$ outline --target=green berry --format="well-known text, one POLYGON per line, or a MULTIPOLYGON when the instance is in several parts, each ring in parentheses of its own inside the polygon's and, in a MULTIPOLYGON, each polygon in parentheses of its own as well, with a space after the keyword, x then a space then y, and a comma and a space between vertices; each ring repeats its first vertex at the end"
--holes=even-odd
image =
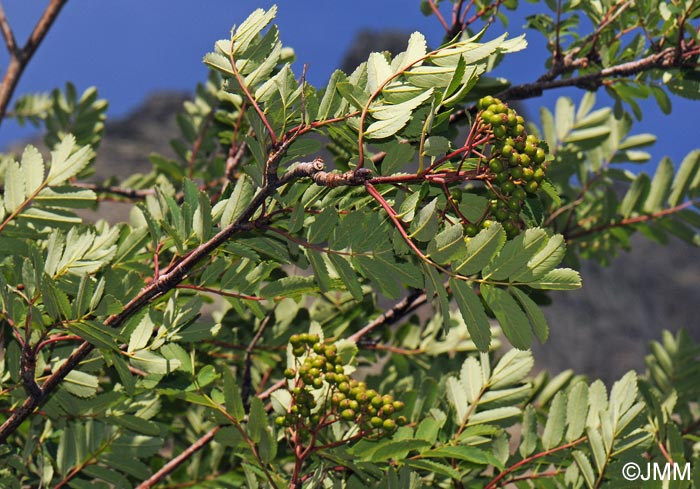
POLYGON ((281 427, 285 425, 286 419, 284 416, 278 416, 275 420, 275 424, 279 427, 281 427))
POLYGON ((395 411, 400 411, 405 407, 405 403, 401 401, 394 401, 393 404, 395 411))
POLYGON ((518 199, 513 198, 508 201, 508 209, 514 212, 519 213, 520 210, 522 206, 522 201, 518 199))
POLYGON ((311 346, 319 342, 320 338, 318 334, 308 334, 305 342, 311 346))
POLYGON ((486 96, 479 100, 478 104, 477 104, 480 109, 485 109, 496 102, 496 98, 495 100, 494 97, 490 96, 486 96))
POLYGON ((284 370, 284 377, 288 379, 293 379, 295 376, 295 372, 293 369, 289 368, 288 368, 284 370))
POLYGON ((302 345, 302 341, 300 335, 296 334, 295 334, 290 337, 290 342, 292 346, 292 347, 296 348, 302 345))
POLYGON ((539 184, 537 181, 533 180, 527 183, 525 187, 526 191, 531 193, 535 193, 538 189, 539 188, 539 184))
POLYGON ((514 200, 522 200, 526 198, 526 191, 521 188, 516 188, 513 193, 512 196, 514 200))
POLYGON ((348 383, 349 382, 343 382, 338 385, 338 390, 342 393, 346 394, 350 392, 350 387, 348 383))
POLYGON ((511 145, 507 144, 506 144, 502 147, 501 152, 501 153, 504 157, 509 158, 513 152, 513 148, 511 145))
POLYGON ((370 423, 373 427, 378 428, 383 426, 384 420, 379 417, 375 416, 374 416, 370 419, 370 423))
POLYGON ((534 176, 534 172, 532 168, 528 167, 524 167, 523 170, 523 176, 522 178, 527 181, 528 181, 532 180, 534 176))
POLYGON ((313 345, 313 350, 316 354, 321 355, 324 353, 325 349, 324 345, 321 343, 317 343, 313 345))
POLYGON ((490 123, 491 119, 494 115, 494 113, 489 110, 485 110, 481 115, 482 119, 485 123, 490 123))
POLYGON ((386 419, 385 421, 384 419, 382 426, 385 431, 393 431, 396 427, 396 423, 394 420, 390 419, 386 419))
POLYGON ((534 172, 533 176, 533 180, 538 183, 542 181, 545 177, 545 173, 543 169, 541 168, 537 168, 534 172))
POLYGON ((530 157, 526 154, 522 154, 520 157, 520 165, 524 167, 527 167, 531 165, 531 161, 530 157))
POLYGON ((497 158, 492 158, 489 163, 489 167, 494 173, 498 173, 502 171, 503 169, 503 165, 501 161, 497 158))
POLYGON ((537 164, 541 164, 545 161, 546 157, 546 155, 545 151, 541 148, 537 148, 535 154, 533 158, 533 161, 537 164))
POLYGON ((514 191, 515 187, 514 183, 511 181, 506 181, 501 185, 501 189, 503 193, 509 194, 514 191))
POLYGON ((303 346, 299 346, 301 347, 296 347, 292 349, 292 354, 296 357, 300 357, 306 353, 306 348, 303 346))
POLYGON ((347 421, 353 420, 355 416, 355 412, 351 409, 344 409, 341 413, 341 418, 347 421))
POLYGON ((506 131, 503 127, 499 126, 497 126, 493 128, 493 135, 497 138, 501 138, 505 137, 506 133, 506 131))
POLYGON ((518 166, 511 169, 510 174, 512 178, 516 180, 522 178, 523 173, 522 168, 518 166))

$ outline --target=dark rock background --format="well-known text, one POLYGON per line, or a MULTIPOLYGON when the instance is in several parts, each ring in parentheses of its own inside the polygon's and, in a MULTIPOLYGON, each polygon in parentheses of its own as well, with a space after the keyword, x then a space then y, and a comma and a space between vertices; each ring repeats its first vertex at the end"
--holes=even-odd
MULTIPOLYGON (((544 345, 536 345, 534 349, 538 367, 547 369, 554 373, 570 368, 611 383, 629 369, 643 370, 649 341, 659 338, 663 329, 675 330, 686 327, 694 338, 700 338, 700 250, 674 239, 666 246, 657 245, 640 236, 633 239, 632 252, 624 252, 607 268, 593 262, 583 263, 581 270, 584 286, 580 291, 552 293, 554 303, 544 309, 551 328, 550 340, 544 345)), ((177 135, 175 117, 187 95, 180 93, 158 93, 152 95, 137 109, 123 118, 107 122, 105 136, 97 157, 97 177, 104 178, 114 175, 123 178, 135 172, 146 172, 150 166, 147 157, 151 152, 174 156, 168 141, 177 135)), ((341 63, 344 70, 349 73, 373 50, 401 51, 406 43, 407 33, 377 33, 368 31, 361 33, 355 46, 341 63)))

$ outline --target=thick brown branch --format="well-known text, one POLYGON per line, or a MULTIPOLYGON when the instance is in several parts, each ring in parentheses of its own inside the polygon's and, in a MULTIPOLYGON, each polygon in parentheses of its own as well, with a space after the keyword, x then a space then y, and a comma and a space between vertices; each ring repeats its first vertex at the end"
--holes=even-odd
POLYGON ((0 21, 2 25, 2 30, 8 49, 11 49, 10 57, 10 61, 0 86, 0 125, 5 117, 8 105, 12 97, 21 76, 24 70, 59 14, 67 0, 51 0, 33 30, 24 46, 20 49, 18 49, 15 42, 3 13, 2 16, 4 22, 0 21))

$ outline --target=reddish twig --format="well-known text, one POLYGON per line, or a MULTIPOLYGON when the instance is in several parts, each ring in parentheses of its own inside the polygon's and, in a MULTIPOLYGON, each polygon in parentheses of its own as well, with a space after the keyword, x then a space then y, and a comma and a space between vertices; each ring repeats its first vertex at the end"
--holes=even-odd
POLYGON ((195 453, 207 445, 214 437, 221 427, 222 426, 216 426, 197 440, 181 453, 166 464, 149 478, 138 486, 137 489, 149 489, 166 477, 175 470, 187 460, 195 453))
POLYGON ((587 440, 587 436, 583 436, 583 437, 566 444, 547 450, 535 454, 524 459, 503 471, 486 485, 483 489, 493 489, 499 486, 501 481, 507 476, 522 467, 538 459, 573 447, 587 440))

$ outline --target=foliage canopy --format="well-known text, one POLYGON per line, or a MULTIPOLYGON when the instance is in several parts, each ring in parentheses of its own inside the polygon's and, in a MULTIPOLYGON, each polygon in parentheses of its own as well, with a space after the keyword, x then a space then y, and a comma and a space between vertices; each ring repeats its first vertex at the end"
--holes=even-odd
MULTIPOLYGON (((546 342, 550 330, 541 309, 550 292, 580 288, 579 260, 611 261, 637 231, 663 244, 670 234, 699 245, 700 151, 692 151, 676 169, 670 159, 661 160, 653 177, 627 169, 650 158, 644 150, 656 137, 632 132, 633 117, 642 118, 641 99, 653 97, 664 112, 672 111, 668 92, 695 100, 699 94, 697 2, 547 1, 527 25, 549 40, 548 71, 530 84, 513 86, 488 74, 511 53, 528 48, 525 37, 491 36, 488 28, 518 1, 421 1, 421 9, 445 25, 445 43, 432 51, 422 33, 413 33, 401 54, 374 53, 351 74, 336 70, 325 87, 314 87, 290 69, 294 51, 283 45, 274 22, 276 8, 256 10, 203 58, 212 71, 178 117, 181 136, 172 143, 178 159, 151 154, 152 171, 113 185, 88 183, 102 136, 107 104, 92 87, 80 95, 71 84, 50 94, 22 95, 9 112, 0 92, 2 114, 43 128, 49 158, 32 146, 1 159, 0 238, 0 455, 0 484, 4 487, 243 487, 504 487, 623 487, 622 466, 629 461, 693 463, 692 481, 679 482, 678 487, 700 486, 698 455, 698 345, 684 333, 667 334, 651 347, 646 375, 629 372, 610 388, 569 372, 533 375, 532 341, 546 342), (524 120, 511 102, 567 85, 583 89, 580 101, 560 97, 553 111, 542 107, 539 120, 524 120), (112 198, 133 203, 128 223, 88 222, 80 209, 96 208, 112 198), (602 86, 614 107, 597 107, 595 93, 602 86), (332 155, 332 165, 318 156, 324 143, 332 155), (429 318, 414 312, 425 305, 433 308, 429 318)), ((26 63, 36 43, 20 48, 7 41, 14 63, 26 63)), ((54 0, 43 17, 52 21, 64 2, 54 0)))

